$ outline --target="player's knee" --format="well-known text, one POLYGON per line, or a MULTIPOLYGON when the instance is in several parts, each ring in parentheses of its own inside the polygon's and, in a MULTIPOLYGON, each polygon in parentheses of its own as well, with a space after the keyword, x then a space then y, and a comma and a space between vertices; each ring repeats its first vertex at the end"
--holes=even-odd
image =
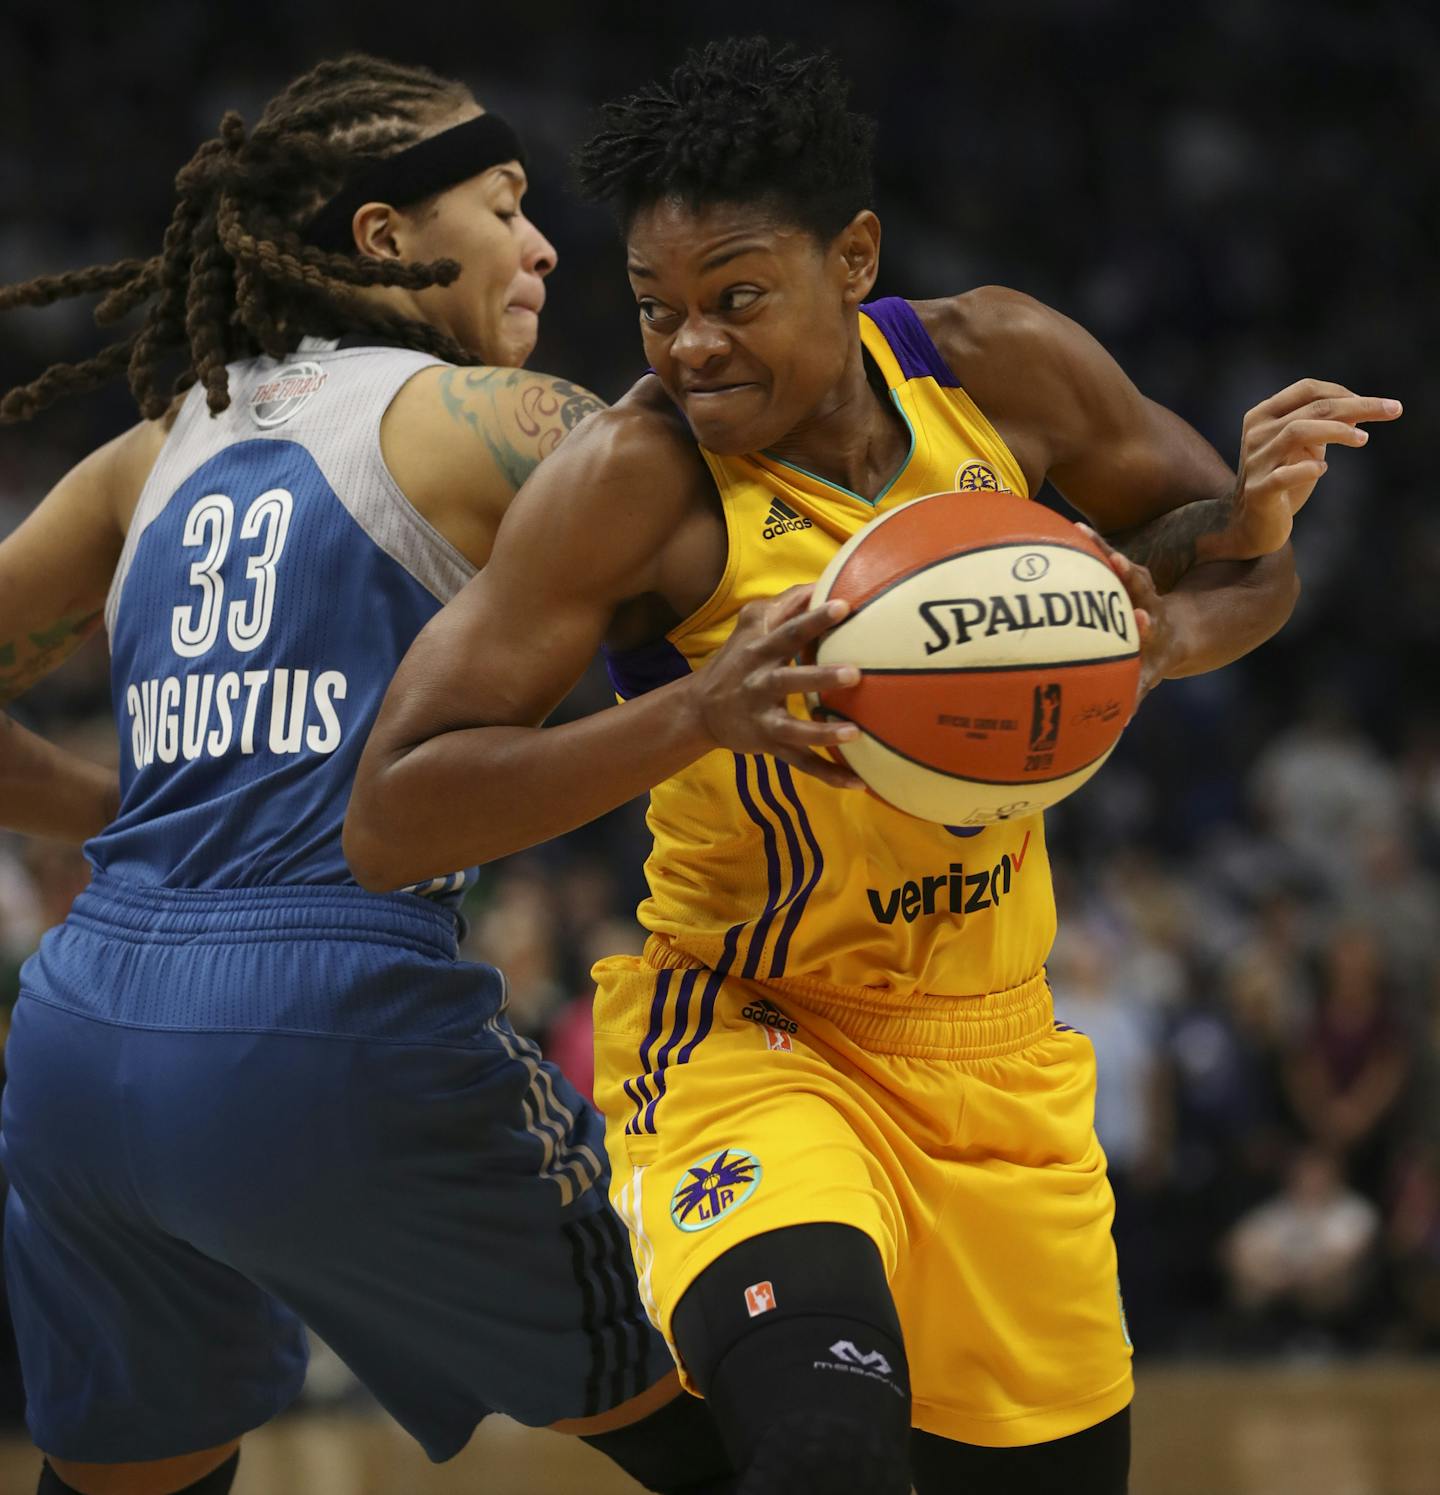
POLYGON ((863 1232, 836 1223, 785 1228, 742 1242, 702 1273, 682 1298, 673 1319, 674 1338, 687 1368, 708 1402, 731 1457, 742 1470, 741 1495, 799 1495, 812 1489, 859 1488, 885 1495, 908 1492, 909 1376, 900 1327, 878 1249, 863 1232))
POLYGON ((869 1495, 909 1495, 911 1484, 903 1448, 878 1425, 853 1422, 847 1415, 811 1410, 781 1414, 764 1427, 750 1457, 737 1495, 834 1495, 837 1490, 865 1491, 869 1495))
POLYGON ((647 1490, 662 1495, 734 1495, 734 1470, 705 1402, 683 1392, 641 1420, 598 1434, 582 1434, 582 1440, 606 1455, 647 1490))

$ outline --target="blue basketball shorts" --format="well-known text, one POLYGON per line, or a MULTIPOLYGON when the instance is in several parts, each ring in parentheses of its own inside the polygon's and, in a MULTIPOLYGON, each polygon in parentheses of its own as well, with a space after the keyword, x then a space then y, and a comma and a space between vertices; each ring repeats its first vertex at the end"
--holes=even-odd
POLYGON ((3 1252, 35 1443, 50 1455, 89 1463, 156 1459, 223 1443, 264 1422, 297 1396, 307 1360, 301 1321, 310 1324, 435 1461, 453 1456, 491 1409, 535 1426, 603 1412, 658 1380, 672 1364, 639 1303, 625 1232, 610 1211, 602 1123, 564 1078, 508 1026, 498 971, 456 959, 455 916, 408 894, 378 897, 343 886, 196 893, 142 888, 98 877, 24 969, 8 1047, 0 1157, 9 1179, 3 1252))

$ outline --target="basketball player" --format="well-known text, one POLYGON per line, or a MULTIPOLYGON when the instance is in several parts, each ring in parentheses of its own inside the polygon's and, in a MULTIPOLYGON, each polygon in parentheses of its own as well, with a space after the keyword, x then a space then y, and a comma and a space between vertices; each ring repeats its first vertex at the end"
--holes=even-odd
POLYGON ((347 874, 338 836, 353 769, 390 672, 424 622, 486 561, 497 519, 524 475, 598 402, 577 385, 518 369, 532 349, 555 251, 523 213, 524 159, 514 132, 453 81, 357 55, 318 66, 274 99, 251 134, 232 113, 177 177, 179 200, 160 255, 9 287, 0 306, 35 305, 98 289, 103 321, 146 307, 140 330, 77 368, 55 367, 0 405, 11 420, 126 369, 146 420, 80 463, 0 547, 0 699, 10 700, 103 624, 109 630, 122 763, 119 780, 0 720, 0 824, 86 844, 95 878, 24 970, 9 1045, 2 1137, 10 1190, 4 1253, 35 1441, 49 1457, 39 1488, 48 1495, 214 1495, 231 1487, 240 1435, 285 1407, 301 1388, 307 1320, 436 1460, 456 1454, 489 1409, 582 1434, 654 1490, 724 1491, 725 1457, 703 1406, 679 1394, 665 1345, 644 1320, 620 1225, 609 1211, 600 1119, 507 1023, 501 974, 457 959, 455 904, 468 876, 461 870, 385 898, 362 892, 347 874), (193 388, 174 405, 157 381, 166 365, 193 388))
POLYGON ((1103 534, 1133 537, 1115 564, 1144 614, 1148 679, 1208 671, 1253 648, 1283 624, 1296 592, 1286 538, 1334 443, 1363 444, 1356 422, 1394 415, 1391 405, 1304 380, 1246 416, 1239 478, 1189 426, 1144 398, 1082 329, 1023 295, 992 287, 933 302, 865 301, 877 277, 880 226, 868 203, 871 124, 846 111, 846 88, 828 59, 776 53, 762 40, 709 45, 665 81, 613 106, 579 160, 589 191, 619 208, 650 377, 589 423, 528 481, 502 525, 491 562, 422 633, 394 680, 356 777, 345 846, 361 883, 383 888, 547 839, 651 789, 646 950, 596 967, 597 1088, 646 1304, 692 1387, 709 1399, 751 1495, 817 1490, 972 1492, 1116 1495, 1127 1481, 1131 1365, 1110 1231, 1113 1204, 1093 1126, 1094 1055, 1088 1039, 1055 1023, 1043 968, 1056 917, 1039 816, 956 830, 895 813, 812 749, 846 741, 853 727, 792 716, 789 697, 855 682, 855 670, 793 663, 845 606, 806 607, 811 584, 841 544, 878 511, 940 489, 1036 491, 1048 476, 1103 534), (571 724, 538 728, 604 640, 623 704, 571 724))

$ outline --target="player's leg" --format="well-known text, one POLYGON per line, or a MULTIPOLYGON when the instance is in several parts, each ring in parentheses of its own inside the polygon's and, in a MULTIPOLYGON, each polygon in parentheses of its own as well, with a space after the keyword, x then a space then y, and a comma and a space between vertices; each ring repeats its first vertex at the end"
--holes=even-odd
POLYGON ((616 1410, 611 1416, 592 1420, 587 1429, 552 1424, 557 1431, 572 1431, 623 1469, 646 1490, 673 1495, 735 1495, 737 1488, 733 1462, 724 1447, 709 1406, 680 1389, 678 1376, 670 1374, 654 1390, 665 1392, 664 1400, 635 1417, 634 1410, 644 1398, 616 1410))
POLYGON ((1111 1224, 1113 1204, 1093 1126, 1094 1056, 1088 1038, 1055 1028, 1042 984, 1033 1005, 1025 991, 986 1000, 952 1058, 924 1063, 895 1057, 889 1085, 913 1109, 931 1106, 928 1087, 964 1098, 953 1125, 926 1151, 931 1177, 923 1191, 936 1207, 930 1245, 903 1260, 892 1282, 910 1348, 916 1425, 938 1441, 917 1443, 934 1492, 965 1489, 964 1472, 993 1470, 995 1483, 977 1488, 1009 1491, 1031 1471, 1042 1489, 1057 1460, 1077 1473, 1063 1489, 1123 1490, 1132 1386, 1130 1348, 1118 1290, 1111 1224))
POLYGON ((1016 1448, 971 1446, 918 1431, 912 1436, 911 1457, 916 1495, 1127 1495, 1130 1460, 1130 1413, 1128 1407, 1092 1427, 1049 1442, 1016 1448))
MULTIPOLYGON (((81 1018, 26 995, 18 1003, 7 1058, 10 1078, 4 1093, 3 1159, 11 1186, 6 1204, 5 1265, 27 1396, 27 1418, 35 1443, 49 1458, 39 1489, 88 1495, 163 1495, 192 1488, 209 1495, 229 1489, 239 1434, 262 1424, 298 1394, 307 1358, 303 1332, 293 1315, 228 1266, 193 1249, 151 1219, 137 1172, 132 1123, 164 1099, 155 1089, 136 1086, 119 1105, 112 1081, 117 1073, 132 1081, 146 1069, 153 1034, 81 1018)), ((163 1035, 166 1065, 195 1065, 196 1051, 182 1052, 188 1035, 163 1035)))
MULTIPOLYGON (((394 1001, 419 983, 436 1011, 466 1015, 467 1032, 448 1042, 321 1042, 296 1034, 248 1038, 254 1066, 262 1047, 267 1105, 252 1116, 230 1156, 236 1180, 264 1168, 270 1189, 294 1203, 288 1211, 245 1221, 225 1212, 221 1180, 211 1180, 202 1210, 205 1249, 227 1249, 243 1270, 304 1318, 435 1461, 452 1458, 492 1409, 528 1425, 589 1434, 596 1447, 657 1491, 720 1495, 730 1468, 703 1404, 679 1394, 669 1353, 642 1310, 625 1236, 606 1199, 608 1175, 599 1116, 499 1015, 496 973, 452 961, 424 968, 420 957, 400 951, 387 961, 384 985, 394 1001)), ((204 1150, 204 1122, 173 1146, 204 1150)), ((312 940, 307 960, 328 959, 312 940)))
POLYGON ((741 1241, 706 1268, 687 1289, 673 1313, 671 1333, 690 1377, 709 1403, 734 1462, 743 1470, 745 1495, 787 1495, 847 1488, 887 1495, 906 1495, 910 1407, 908 1373, 902 1334, 879 1251, 867 1235, 851 1226, 828 1222, 789 1226, 741 1241))
POLYGON ((41 1475, 36 1495, 228 1495, 233 1483, 239 1459, 238 1442, 165 1460, 105 1465, 48 1458, 41 1475))
POLYGON ((905 1352, 885 1278, 903 1225, 885 1177, 857 1132, 866 1122, 849 1109, 843 1082, 801 1025, 778 1045, 746 1013, 757 993, 748 983, 696 968, 665 969, 632 958, 597 967, 597 1095, 606 1111, 617 1209, 629 1228, 646 1312, 666 1333, 688 1386, 706 1395, 733 1456, 743 1464, 740 1488, 747 1495, 837 1486, 907 1492, 908 1398, 905 1352))

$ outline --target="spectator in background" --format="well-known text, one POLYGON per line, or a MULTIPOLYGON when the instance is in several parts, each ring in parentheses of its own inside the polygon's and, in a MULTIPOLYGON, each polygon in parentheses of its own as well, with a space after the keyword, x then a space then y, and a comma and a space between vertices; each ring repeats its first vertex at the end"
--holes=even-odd
POLYGON ((558 914, 543 863, 534 857, 512 859, 493 881, 490 901, 474 920, 460 950, 465 959, 493 961, 505 974, 507 1003, 506 1012, 514 1029, 525 1037, 535 1038, 544 1032, 566 995, 559 976, 558 914))
POLYGON ((1280 1178, 1289 1138, 1281 1069, 1291 1030, 1284 978, 1272 963, 1240 957, 1194 988, 1198 995, 1171 1017, 1163 1040, 1160 1090, 1169 1108, 1163 1130, 1170 1137, 1160 1250, 1166 1269, 1166 1342, 1177 1348, 1210 1349, 1225 1289, 1213 1246, 1240 1214, 1274 1191, 1280 1178))
POLYGON ((1333 1152, 1351 1180, 1373 1196, 1382 1190, 1394 1140, 1393 1127, 1411 1068, 1407 1042, 1392 1008, 1376 938, 1367 928, 1354 925, 1338 929, 1326 952, 1319 1000, 1315 1014, 1286 1067, 1286 1087, 1293 1111, 1307 1139, 1333 1152))
POLYGON ((1047 966, 1054 987, 1056 1017, 1090 1037, 1097 1058, 1096 1132, 1105 1150, 1117 1196, 1139 1180, 1151 1185, 1163 1170, 1168 1141, 1157 1096, 1157 1017, 1145 996, 1113 978, 1114 958, 1093 926, 1074 921, 1061 929, 1047 966))
POLYGON ((1246 1213, 1231 1231, 1222 1248, 1244 1347, 1330 1348, 1339 1339, 1353 1338, 1365 1300, 1380 1219, 1376 1206, 1346 1186, 1335 1158, 1320 1149, 1305 1149, 1294 1158, 1282 1194, 1246 1213))
POLYGON ((1395 825, 1400 807, 1396 777, 1372 743, 1363 736, 1344 697, 1328 688, 1312 692, 1300 722, 1273 740, 1256 761, 1251 777, 1252 791, 1281 841, 1309 860, 1335 890, 1343 882, 1343 858, 1368 830, 1395 825))
POLYGON ((1440 881, 1419 864, 1408 829, 1383 823, 1360 836, 1341 897, 1347 916, 1368 927, 1383 950, 1407 1019, 1416 1011, 1440 953, 1440 881))
POLYGON ((1440 863, 1440 717, 1431 715, 1412 722, 1406 735, 1400 767, 1400 776, 1407 823, 1413 826, 1421 856, 1432 868, 1440 863))
POLYGON ((1126 982, 1129 966, 1116 967, 1116 952, 1093 923, 1076 919, 1062 925, 1047 967, 1054 992, 1056 1017, 1090 1037, 1096 1054, 1097 1074, 1095 1129, 1104 1150, 1115 1201, 1114 1233, 1130 1333, 1142 1350, 1165 1336, 1165 1256, 1157 1213, 1157 1192, 1167 1172, 1170 1144, 1167 1106, 1163 1103, 1158 1055, 1159 1018, 1153 998, 1126 982))

